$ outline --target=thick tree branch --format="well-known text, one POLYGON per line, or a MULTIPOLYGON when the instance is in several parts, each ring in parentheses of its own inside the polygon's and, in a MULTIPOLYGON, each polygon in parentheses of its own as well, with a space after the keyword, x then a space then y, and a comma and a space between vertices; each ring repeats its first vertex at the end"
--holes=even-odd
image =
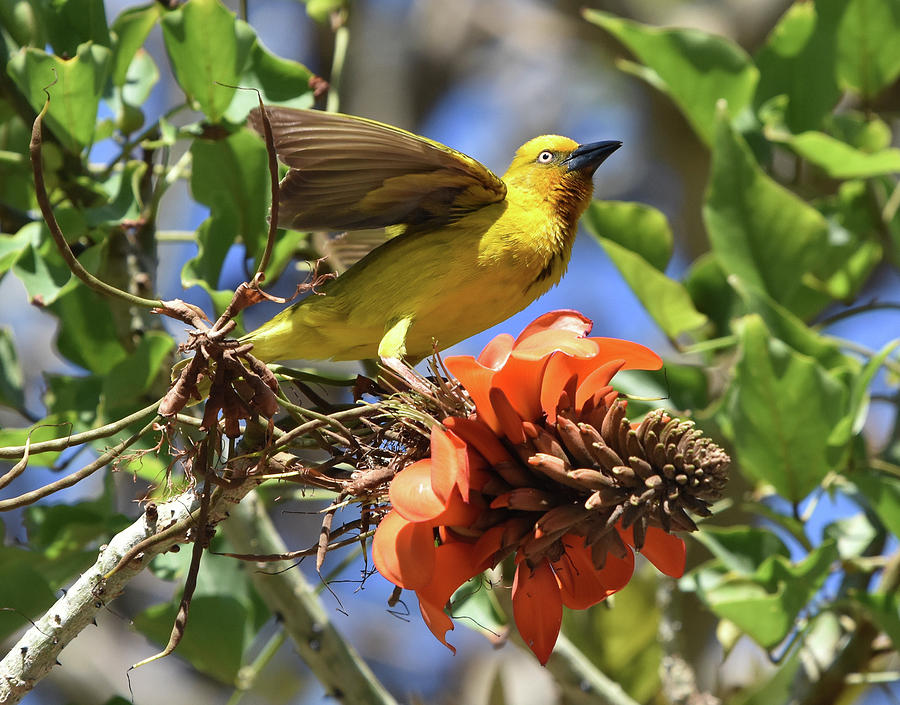
MULTIPOLYGON (((100 552, 97 560, 53 606, 23 636, 0 662, 0 705, 17 703, 34 688, 37 683, 50 672, 63 648, 94 620, 96 614, 123 591, 130 580, 145 568, 153 557, 184 541, 188 530, 194 528, 195 514, 199 507, 199 495, 190 491, 157 506, 150 504, 144 514, 129 527, 115 536, 100 552), (136 545, 165 531, 163 540, 149 543, 143 552, 117 570, 121 559, 136 545)), ((231 488, 219 488, 214 492, 210 508, 209 523, 216 524, 260 481, 252 478, 231 488)), ((282 468, 292 456, 282 454, 267 460, 282 468)), ((254 459, 242 459, 236 473, 244 472, 255 464, 254 459)))
MULTIPOLYGON (((289 560, 276 563, 266 563, 264 570, 253 570, 249 563, 250 575, 257 590, 271 610, 280 617, 288 634, 292 639, 301 657, 310 668, 331 697, 349 705, 396 705, 396 701, 383 687, 359 655, 340 634, 328 617, 319 599, 299 569, 292 569, 289 560)), ((238 506, 233 508, 227 521, 223 523, 223 530, 236 551, 244 553, 285 554, 288 550, 255 492, 249 496, 238 506)))

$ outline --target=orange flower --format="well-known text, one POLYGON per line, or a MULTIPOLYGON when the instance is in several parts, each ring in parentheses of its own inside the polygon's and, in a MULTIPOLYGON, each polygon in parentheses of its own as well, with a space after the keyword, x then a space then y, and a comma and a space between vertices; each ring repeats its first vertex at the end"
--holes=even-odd
POLYGON ((477 359, 467 356, 449 357, 444 363, 470 395, 476 411, 468 418, 451 417, 431 430, 431 455, 396 474, 390 486, 391 511, 380 522, 373 541, 373 562, 382 575, 400 587, 416 591, 423 618, 435 636, 450 648, 445 635, 454 625, 444 609, 457 587, 514 553, 516 569, 512 587, 513 614, 520 633, 543 665, 549 657, 559 633, 563 605, 575 609, 589 608, 625 586, 633 573, 635 548, 641 551, 660 571, 677 578, 684 572, 685 544, 668 531, 695 528, 679 502, 701 515, 723 484, 722 474, 708 471, 723 466, 728 457, 687 425, 657 412, 634 430, 624 417, 625 404, 608 383, 620 369, 659 369, 662 360, 648 348, 622 340, 586 337, 592 322, 575 311, 554 311, 538 318, 516 339, 504 334, 492 340, 477 359), (701 462, 707 473, 694 471, 701 462))

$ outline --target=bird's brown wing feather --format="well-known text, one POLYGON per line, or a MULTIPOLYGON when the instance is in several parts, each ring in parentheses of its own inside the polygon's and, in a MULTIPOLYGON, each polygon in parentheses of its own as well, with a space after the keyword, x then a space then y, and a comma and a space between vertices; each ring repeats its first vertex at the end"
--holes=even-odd
MULTIPOLYGON (((281 183, 279 226, 304 230, 349 230, 404 225, 419 228, 437 227, 490 203, 501 201, 507 193, 502 180, 474 159, 438 143, 391 126, 361 118, 326 112, 267 106, 277 157, 291 169, 281 183)), ((263 130, 260 110, 254 109, 249 116, 249 125, 262 135, 263 130)))

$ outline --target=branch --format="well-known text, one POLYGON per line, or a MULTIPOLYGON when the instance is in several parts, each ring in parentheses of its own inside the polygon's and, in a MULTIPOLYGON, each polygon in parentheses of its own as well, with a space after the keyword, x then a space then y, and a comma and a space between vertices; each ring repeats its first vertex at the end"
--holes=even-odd
MULTIPOLYGON (((144 569, 155 555, 165 552, 184 540, 188 530, 194 527, 196 513, 200 505, 200 496, 190 491, 159 505, 149 505, 143 516, 101 548, 97 561, 76 582, 23 636, 0 662, 0 705, 11 705, 20 701, 51 670, 63 648, 94 620, 96 614, 124 591, 129 581, 144 569), (116 571, 121 559, 139 544, 165 532, 164 540, 148 543, 146 549, 116 571)), ((209 523, 214 524, 222 520, 230 509, 258 484, 258 479, 251 478, 235 487, 214 492, 209 512, 209 523)), ((256 459, 246 458, 235 464, 235 472, 245 472, 256 464, 256 459)), ((293 456, 281 454, 267 461, 281 468, 293 456)))
POLYGON ((34 120, 29 150, 34 178, 36 199, 43 215, 51 235, 61 255, 74 275, 80 279, 90 288, 101 294, 121 299, 133 305, 143 306, 148 308, 165 307, 165 303, 160 300, 151 300, 125 292, 102 281, 86 270, 77 259, 69 246, 53 212, 44 182, 41 150, 42 144, 42 122, 50 101, 48 92, 48 98, 42 110, 34 120))
MULTIPOLYGON (((249 573, 254 585, 264 601, 280 619, 302 658, 325 688, 328 695, 348 705, 396 705, 396 701, 384 688, 351 645, 342 637, 328 617, 318 597, 299 569, 291 567, 291 562, 286 561, 279 563, 267 563, 265 571, 257 570, 249 573)), ((228 520, 223 524, 223 530, 236 551, 245 553, 286 554, 287 548, 268 515, 263 504, 254 492, 238 506, 231 509, 228 520)))
POLYGON ((596 667, 564 634, 560 633, 547 667, 559 684, 574 684, 580 692, 592 698, 596 698, 596 702, 603 705, 639 705, 624 690, 619 684, 611 679, 596 667))

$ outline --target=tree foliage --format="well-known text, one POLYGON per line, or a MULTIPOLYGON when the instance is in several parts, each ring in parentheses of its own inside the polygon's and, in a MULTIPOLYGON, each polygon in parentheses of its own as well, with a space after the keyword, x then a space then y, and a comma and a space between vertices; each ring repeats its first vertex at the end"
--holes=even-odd
MULTIPOLYGON (((688 673, 701 668, 702 645, 718 642, 725 656, 744 636, 773 661, 731 693, 688 679, 689 689, 709 689, 725 703, 850 702, 896 660, 900 642, 900 552, 900 474, 896 339, 873 351, 849 336, 876 311, 900 309, 893 296, 900 257, 900 156, 891 105, 900 75, 900 4, 895 0, 798 0, 786 10, 753 55, 728 38, 697 30, 654 27, 598 10, 583 11, 597 41, 616 40, 620 68, 671 99, 710 156, 709 175, 701 215, 709 247, 684 268, 673 263, 673 228, 661 210, 633 202, 595 201, 583 222, 672 347, 663 372, 633 375, 635 394, 666 397, 653 404, 690 416, 726 445, 735 460, 730 492, 688 548, 694 566, 661 605, 649 575, 641 574, 614 605, 566 615, 563 631, 585 656, 640 702, 678 702, 676 675, 660 666, 662 656, 688 658, 688 673), (888 418, 886 439, 875 440, 873 420, 888 418), (664 629, 679 621, 688 633, 677 636, 664 629), (707 618, 694 625, 687 615, 698 608, 707 618)), ((157 299, 158 265, 170 234, 160 230, 160 209, 169 189, 183 181, 209 214, 191 235, 197 250, 181 270, 181 283, 209 293, 212 319, 226 308, 234 293, 222 270, 236 252, 250 279, 266 246, 269 179, 266 144, 243 125, 258 97, 235 86, 256 88, 265 103, 307 107, 317 102, 324 82, 302 65, 269 52, 252 27, 217 0, 131 6, 109 19, 102 0, 18 1, 0 5, 0 277, 17 277, 30 298, 6 306, 37 306, 53 319, 67 372, 44 373, 39 401, 17 357, 23 331, 0 330, 0 403, 6 412, 0 434, 0 511, 21 510, 28 544, 5 541, 0 553, 0 637, 8 639, 94 561, 98 546, 130 523, 116 497, 113 469, 137 476, 155 502, 190 489, 176 462, 201 434, 185 420, 182 439, 146 427, 169 384, 175 355, 174 326, 132 302, 104 298, 72 274, 41 215, 28 153, 32 123, 50 95, 41 154, 52 208, 70 247, 85 270, 135 296, 157 299), (124 440, 130 449, 96 468, 100 489, 91 499, 21 501, 42 484, 38 469, 85 465, 124 440), (148 110, 150 91, 169 73, 181 92, 161 114, 148 110), (143 47, 158 26, 169 63, 159 66, 143 47)), ((275 606, 261 596, 251 576, 234 559, 210 555, 201 565, 186 636, 177 652, 199 671, 231 687, 247 687, 242 670, 253 662, 275 606)), ((330 389, 328 401, 314 393, 281 431, 344 407, 340 390, 354 379, 280 370, 308 393, 310 380, 330 389)), ((294 258, 313 260, 326 253, 319 235, 281 231, 265 274, 274 283, 294 258)), ((171 603, 155 604, 134 617, 135 628, 163 645, 179 608, 180 592, 171 603)), ((486 630, 509 622, 497 600, 476 590, 456 600, 486 630)), ((151 570, 180 587, 190 562, 190 551, 157 557, 151 570)), ((348 10, 342 3, 307 1, 309 13, 342 33, 348 10)), ((578 702, 569 676, 555 668, 563 702, 578 702)), ((217 537, 212 549, 232 550, 217 537)))

